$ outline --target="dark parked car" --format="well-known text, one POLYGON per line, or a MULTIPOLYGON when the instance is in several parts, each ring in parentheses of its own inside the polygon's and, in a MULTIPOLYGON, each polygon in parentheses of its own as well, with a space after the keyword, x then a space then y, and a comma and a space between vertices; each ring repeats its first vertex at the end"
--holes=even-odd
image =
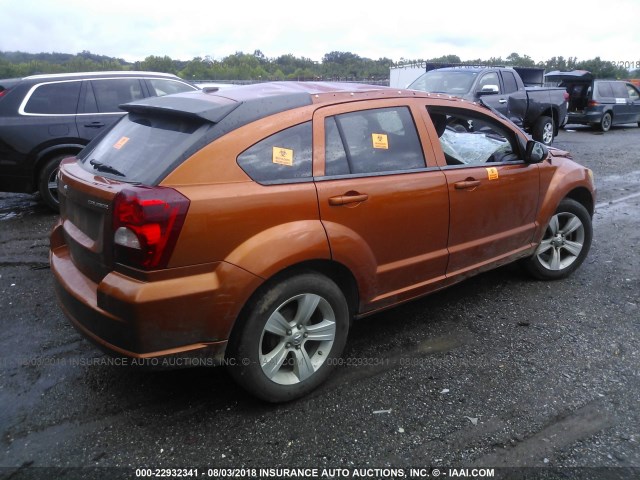
POLYGON ((553 82, 566 89, 569 95, 568 124, 587 124, 606 132, 614 125, 637 123, 640 127, 640 90, 630 82, 615 80, 606 80, 594 79, 592 74, 587 71, 581 71, 563 72, 556 71, 548 73, 545 77, 548 82, 553 82))
POLYGON ((58 209, 57 187, 55 180, 59 162, 62 158, 76 154, 92 139, 107 129, 126 113, 119 108, 120 104, 148 97, 197 90, 194 86, 173 75, 143 72, 94 72, 85 73, 38 75, 15 79, 0 80, 0 191, 24 193, 40 192, 43 200, 53 209, 58 209))
POLYGON ((123 106, 130 113, 73 159, 66 159, 59 170, 60 218, 51 235, 50 259, 57 296, 66 314, 78 330, 109 353, 126 358, 155 360, 157 365, 186 365, 189 356, 228 366, 235 379, 250 392, 269 401, 285 401, 304 395, 320 384, 340 361, 352 317, 363 317, 454 284, 486 270, 520 259, 535 277, 550 280, 566 277, 579 267, 590 249, 595 190, 591 171, 572 161, 568 153, 543 146, 488 108, 449 96, 363 85, 285 82, 230 88, 218 93, 194 92, 141 100, 123 106), (452 122, 473 122, 474 131, 457 131, 446 126, 452 122))

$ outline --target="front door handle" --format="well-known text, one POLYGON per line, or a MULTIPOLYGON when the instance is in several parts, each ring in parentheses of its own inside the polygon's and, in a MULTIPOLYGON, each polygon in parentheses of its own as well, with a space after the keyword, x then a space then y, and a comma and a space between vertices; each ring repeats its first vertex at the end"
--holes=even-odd
POLYGON ((102 122, 98 121, 94 122, 84 124, 85 127, 90 128, 100 128, 105 126, 106 125, 102 122))
POLYGON ((501 98, 503 99, 499 99, 499 103, 502 104, 503 104, 507 103, 507 99, 501 98))
POLYGON ((474 180, 471 179, 467 180, 454 183, 455 189, 461 190, 464 189, 474 189, 479 186, 480 186, 481 182, 478 180, 474 180))
POLYGON ((359 203, 368 200, 368 194, 361 194, 357 192, 347 192, 346 194, 338 196, 331 197, 328 199, 329 205, 333 206, 337 206, 355 203, 359 203))

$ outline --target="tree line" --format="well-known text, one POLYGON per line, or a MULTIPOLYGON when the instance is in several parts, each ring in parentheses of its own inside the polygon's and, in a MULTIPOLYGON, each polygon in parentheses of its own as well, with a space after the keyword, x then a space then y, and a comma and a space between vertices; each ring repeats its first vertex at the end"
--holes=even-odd
POLYGON ((173 73, 185 79, 195 81, 199 80, 226 81, 239 80, 248 81, 298 80, 361 81, 383 83, 388 81, 390 66, 428 62, 461 63, 531 67, 542 67, 548 71, 557 70, 567 71, 577 69, 590 71, 598 78, 640 78, 640 68, 630 71, 615 62, 603 60, 599 57, 580 61, 575 57, 553 57, 543 62, 537 62, 527 55, 520 55, 514 52, 505 58, 499 57, 465 60, 456 55, 446 55, 441 57, 425 59, 400 59, 399 63, 387 58, 369 59, 350 52, 335 51, 325 54, 320 62, 304 57, 297 57, 291 54, 268 58, 258 49, 252 53, 237 52, 217 60, 210 56, 196 57, 188 61, 176 60, 166 56, 149 56, 138 62, 127 62, 122 59, 99 55, 86 51, 75 54, 51 53, 0 52, 0 78, 13 78, 42 73, 68 73, 86 71, 127 70, 141 70, 173 73))

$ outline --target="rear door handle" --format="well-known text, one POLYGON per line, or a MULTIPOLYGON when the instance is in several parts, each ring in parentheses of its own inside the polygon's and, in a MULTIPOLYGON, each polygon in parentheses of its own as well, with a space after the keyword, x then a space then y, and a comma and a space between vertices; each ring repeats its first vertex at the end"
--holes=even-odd
POLYGON ((100 128, 105 126, 106 125, 102 122, 96 121, 97 122, 93 122, 84 124, 85 127, 90 128, 100 128))
POLYGON ((481 182, 478 180, 464 180, 466 181, 462 181, 454 183, 455 189, 473 189, 479 186, 480 186, 481 182))
POLYGON ((368 200, 368 195, 355 192, 348 192, 347 194, 338 196, 331 197, 327 200, 331 206, 338 206, 347 204, 358 203, 368 200))
POLYGON ((501 98, 503 99, 499 99, 499 103, 502 104, 503 104, 507 103, 507 99, 501 98))

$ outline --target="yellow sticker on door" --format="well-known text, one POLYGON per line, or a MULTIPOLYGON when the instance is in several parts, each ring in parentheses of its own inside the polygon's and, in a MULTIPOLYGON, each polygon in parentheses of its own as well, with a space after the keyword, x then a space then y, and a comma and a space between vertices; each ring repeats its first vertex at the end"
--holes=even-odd
POLYGON ((372 137, 373 147, 375 149, 385 149, 385 150, 389 148, 388 137, 386 134, 374 133, 372 133, 372 137))
POLYGON ((129 137, 123 136, 113 145, 113 149, 114 148, 119 150, 120 149, 130 140, 129 137))
POLYGON ((280 165, 291 166, 293 165, 293 157, 294 153, 292 149, 288 149, 280 147, 273 147, 272 154, 272 162, 280 165))
POLYGON ((497 180, 499 177, 498 169, 494 167, 489 167, 491 168, 486 168, 489 180, 497 180))

